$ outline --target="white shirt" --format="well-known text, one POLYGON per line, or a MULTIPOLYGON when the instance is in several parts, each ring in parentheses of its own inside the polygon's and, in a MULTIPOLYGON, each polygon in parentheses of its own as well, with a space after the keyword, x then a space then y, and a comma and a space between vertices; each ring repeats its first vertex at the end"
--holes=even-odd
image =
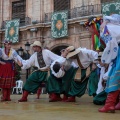
POLYGON ((37 52, 36 52, 27 60, 23 60, 22 63, 23 64, 22 69, 27 69, 32 66, 34 66, 38 68, 39 69, 43 70, 49 68, 52 62, 53 61, 57 59, 61 58, 61 56, 59 56, 50 51, 46 49, 42 50, 42 53, 44 61, 46 65, 45 67, 41 68, 40 67, 38 63, 37 54, 37 52))
POLYGON ((60 70, 56 73, 53 69, 53 67, 56 62, 60 63, 61 66, 65 64, 66 60, 66 58, 62 57, 58 59, 53 62, 50 67, 51 69, 52 74, 56 77, 59 78, 63 77, 65 73, 65 71, 60 68, 60 70))
MULTIPOLYGON (((79 47, 80 51, 78 54, 80 61, 83 67, 86 68, 96 59, 98 59, 98 53, 92 50, 91 50, 84 48, 80 48, 79 47)), ((77 60, 74 60, 75 63, 80 67, 77 62, 77 60)))
MULTIPOLYGON (((105 88, 104 88, 102 84, 103 80, 107 81, 108 79, 108 75, 112 67, 112 63, 113 65, 112 61, 109 65, 107 72, 105 72, 105 67, 101 67, 100 74, 100 78, 98 83, 98 87, 96 93, 97 94, 101 93, 105 88)), ((100 65, 99 63, 99 67, 100 69, 100 65)))

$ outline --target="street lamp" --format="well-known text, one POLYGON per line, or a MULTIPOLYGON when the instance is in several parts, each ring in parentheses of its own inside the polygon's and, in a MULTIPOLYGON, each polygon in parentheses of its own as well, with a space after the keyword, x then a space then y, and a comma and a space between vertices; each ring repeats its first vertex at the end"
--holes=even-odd
POLYGON ((26 42, 25 46, 25 50, 28 51, 30 50, 30 46, 29 42, 26 42))
POLYGON ((25 47, 26 52, 27 52, 25 56, 25 60, 29 59, 30 58, 29 49, 30 51, 30 46, 29 42, 26 42, 25 47))
POLYGON ((23 54, 23 48, 21 46, 18 50, 18 53, 22 58, 23 54))

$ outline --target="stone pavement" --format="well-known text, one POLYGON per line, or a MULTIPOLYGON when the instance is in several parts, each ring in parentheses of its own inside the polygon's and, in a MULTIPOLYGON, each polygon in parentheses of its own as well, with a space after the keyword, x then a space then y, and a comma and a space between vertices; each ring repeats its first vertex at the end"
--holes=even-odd
POLYGON ((20 103, 17 102, 18 99, 21 98, 21 95, 11 95, 12 101, 10 102, 0 102, 0 120, 120 120, 120 111, 116 111, 116 113, 99 113, 97 109, 103 106, 98 106, 93 104, 92 101, 92 97, 90 97, 86 94, 82 97, 81 98, 77 98, 77 102, 75 103, 57 102, 48 102, 48 95, 46 94, 42 94, 40 99, 36 99, 36 95, 35 94, 33 95, 29 95, 28 100, 29 100, 28 102, 20 103))

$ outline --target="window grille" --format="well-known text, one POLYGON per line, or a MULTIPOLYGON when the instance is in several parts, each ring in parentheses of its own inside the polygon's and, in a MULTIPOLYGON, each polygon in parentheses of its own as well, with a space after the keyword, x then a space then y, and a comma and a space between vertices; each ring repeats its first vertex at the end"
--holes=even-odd
POLYGON ((23 25, 25 25, 25 21, 26 11, 26 0, 19 0, 21 1, 13 2, 12 3, 12 19, 20 19, 20 23, 21 27, 23 25))
POLYGON ((70 9, 70 0, 54 0, 54 11, 68 10, 70 9))
POLYGON ((117 0, 101 0, 101 3, 111 2, 115 2, 117 0))

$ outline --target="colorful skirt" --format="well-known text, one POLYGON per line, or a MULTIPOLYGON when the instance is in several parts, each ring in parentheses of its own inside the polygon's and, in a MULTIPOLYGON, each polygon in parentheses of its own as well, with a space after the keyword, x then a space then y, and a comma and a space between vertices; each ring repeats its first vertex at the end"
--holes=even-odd
POLYGON ((107 81, 106 87, 105 91, 108 93, 114 91, 120 90, 120 45, 119 47, 118 54, 116 59, 115 59, 113 63, 112 68, 109 74, 109 79, 107 81))
POLYGON ((9 61, 11 62, 6 62, 6 64, 2 65, 1 63, 0 66, 0 88, 11 88, 15 86, 15 71, 14 67, 15 65, 13 61, 9 61))

